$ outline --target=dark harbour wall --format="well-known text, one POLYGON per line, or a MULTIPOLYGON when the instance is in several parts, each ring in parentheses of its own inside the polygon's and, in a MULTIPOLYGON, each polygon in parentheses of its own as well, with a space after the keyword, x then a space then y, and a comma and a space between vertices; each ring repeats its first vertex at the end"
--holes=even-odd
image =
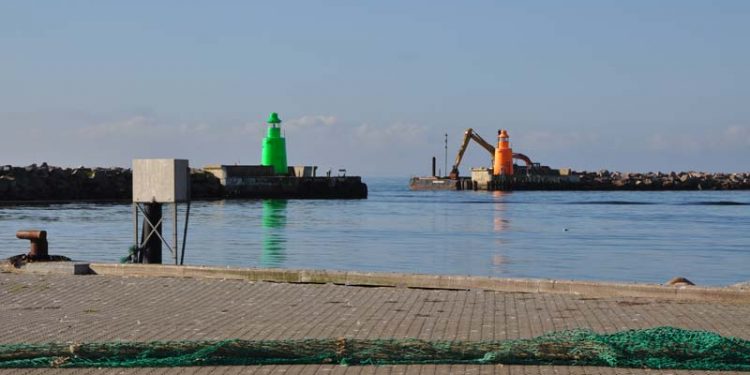
POLYGON ((678 191, 701 190, 750 190, 750 173, 733 173, 729 174, 721 173, 688 172, 654 173, 626 173, 603 171, 598 172, 576 172, 568 176, 558 176, 550 175, 532 176, 519 175, 513 176, 511 181, 500 180, 501 185, 488 189, 492 190, 561 190, 584 191, 678 191))
POLYGON ((540 190, 601 191, 671 191, 704 190, 750 190, 750 173, 707 173, 703 172, 639 173, 625 173, 603 170, 596 172, 573 172, 564 175, 552 174, 518 174, 511 176, 496 176, 483 181, 475 181, 468 177, 454 179, 431 177, 413 177, 409 182, 410 190, 516 190, 520 191, 527 190, 536 191, 540 190))
POLYGON ((535 176, 515 175, 505 188, 498 188, 502 190, 551 190, 600 191, 675 191, 698 190, 750 190, 750 173, 721 173, 689 172, 677 172, 663 173, 659 172, 637 173, 625 173, 602 170, 595 172, 573 172, 569 175, 564 176, 546 175, 535 176))
MULTIPOLYGON (((128 201, 132 198, 132 172, 127 168, 61 168, 45 164, 24 167, 0 166, 0 201, 73 201, 77 200, 128 201)), ((622 173, 603 170, 596 172, 576 172, 577 182, 556 182, 546 181, 538 184, 531 180, 513 187, 517 190, 750 190, 750 173, 715 173, 693 172, 649 173, 622 173)), ((225 188, 216 176, 201 170, 193 170, 191 174, 192 198, 197 199, 246 198, 367 198, 367 187, 359 177, 305 178, 266 177, 250 178, 239 186, 225 188)))
POLYGON ((24 167, 15 167, 8 165, 0 167, 0 199, 5 200, 67 200, 90 199, 125 199, 131 190, 127 183, 133 178, 129 171, 119 168, 104 169, 76 168, 75 169, 52 167, 45 163, 40 166, 35 164, 24 167))
MULTIPOLYGON (((86 200, 109 201, 129 201, 132 197, 132 173, 130 169, 120 168, 63 168, 50 166, 45 163, 40 165, 34 164, 26 167, 0 166, 0 201, 69 201, 86 200)), ((258 177, 265 184, 258 184, 256 189, 249 187, 239 191, 235 189, 226 189, 213 174, 197 169, 191 172, 191 194, 193 199, 256 198, 367 198, 367 187, 359 177, 331 178, 300 179, 281 177, 258 177)))
POLYGON ((750 173, 727 173, 685 172, 656 173, 652 172, 646 173, 630 173, 612 172, 605 170, 595 172, 578 172, 580 183, 579 190, 745 190, 750 189, 750 173))

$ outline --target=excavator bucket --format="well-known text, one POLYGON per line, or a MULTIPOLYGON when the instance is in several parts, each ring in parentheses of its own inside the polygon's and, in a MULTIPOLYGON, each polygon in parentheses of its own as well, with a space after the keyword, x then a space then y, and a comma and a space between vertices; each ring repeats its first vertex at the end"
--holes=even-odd
POLYGON ((453 180, 457 180, 459 177, 459 173, 458 168, 454 166, 450 173, 448 177, 453 180))

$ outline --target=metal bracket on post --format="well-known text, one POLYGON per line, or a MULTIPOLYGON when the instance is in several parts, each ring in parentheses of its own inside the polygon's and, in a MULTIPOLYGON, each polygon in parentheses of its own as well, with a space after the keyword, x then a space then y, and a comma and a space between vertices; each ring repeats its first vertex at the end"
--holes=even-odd
POLYGON ((163 217, 155 223, 150 220, 143 206, 137 202, 133 202, 134 242, 139 250, 154 236, 158 237, 162 244, 164 244, 171 253, 175 265, 180 265, 184 264, 186 241, 190 210, 190 200, 186 204, 186 210, 182 238, 182 245, 180 249, 178 238, 178 203, 172 203, 172 244, 156 229, 165 222, 163 217), (145 229, 142 237, 139 240, 139 213, 143 214, 145 229))

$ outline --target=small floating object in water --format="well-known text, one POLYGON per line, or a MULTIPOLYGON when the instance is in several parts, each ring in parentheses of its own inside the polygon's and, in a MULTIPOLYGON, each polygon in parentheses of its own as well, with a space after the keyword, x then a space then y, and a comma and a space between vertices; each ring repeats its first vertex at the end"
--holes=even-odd
POLYGON ((563 228, 564 233, 565 232, 568 232, 570 230, 567 228, 563 228))

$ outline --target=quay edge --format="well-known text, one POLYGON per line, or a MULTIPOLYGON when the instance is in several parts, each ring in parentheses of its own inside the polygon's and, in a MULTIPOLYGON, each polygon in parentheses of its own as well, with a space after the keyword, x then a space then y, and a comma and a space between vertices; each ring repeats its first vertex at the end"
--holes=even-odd
MULTIPOLYGON (((89 267, 93 274, 111 276, 140 277, 161 277, 227 279, 291 283, 336 284, 342 285, 376 287, 401 287, 405 288, 463 290, 474 289, 503 292, 537 293, 578 295, 594 298, 630 297, 655 299, 750 304, 750 289, 744 288, 728 287, 676 286, 653 284, 541 279, 519 279, 476 276, 416 274, 398 273, 293 269, 241 268, 227 267, 97 263, 90 263, 89 267)), ((6 272, 40 272, 38 268, 20 269, 8 264, 0 264, 0 269, 6 272)), ((58 267, 53 270, 64 270, 64 267, 58 267)))

